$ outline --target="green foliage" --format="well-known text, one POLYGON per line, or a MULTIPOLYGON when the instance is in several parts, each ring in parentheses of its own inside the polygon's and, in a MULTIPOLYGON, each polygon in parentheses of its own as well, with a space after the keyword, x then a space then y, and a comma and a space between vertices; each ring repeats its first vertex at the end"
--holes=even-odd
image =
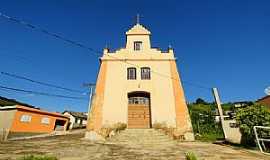
POLYGON ((199 135, 196 135, 196 139, 204 142, 214 142, 219 139, 224 139, 224 136, 222 130, 221 132, 221 127, 219 132, 213 132, 203 133, 199 135))
POLYGON ((208 141, 214 141, 218 139, 223 138, 223 134, 222 129, 220 124, 215 122, 215 112, 216 106, 213 104, 200 104, 192 103, 194 104, 189 104, 188 108, 189 108, 190 115, 194 133, 196 133, 198 134, 195 134, 195 138, 199 140, 208 141))
MULTIPOLYGON (((254 146, 255 144, 255 137, 253 129, 254 126, 270 126, 270 112, 267 108, 263 106, 258 104, 254 104, 245 108, 239 109, 237 112, 236 119, 240 127, 240 130, 242 134, 242 144, 246 145, 247 146, 254 146)), ((259 135, 263 135, 262 136, 266 135, 270 135, 270 133, 262 130, 260 131, 259 129, 259 135)))
POLYGON ((186 153, 185 154, 186 160, 197 160, 197 159, 196 155, 192 152, 188 152, 186 153))
POLYGON ((29 156, 25 156, 17 160, 57 160, 57 158, 52 156, 45 156, 31 155, 27 155, 29 156))
POLYGON ((233 104, 231 103, 224 103, 226 104, 222 104, 222 107, 223 111, 234 111, 235 109, 233 104))
POLYGON ((215 106, 213 105, 207 104, 209 105, 199 104, 193 104, 189 105, 190 116, 192 121, 194 131, 197 133, 202 133, 215 132, 219 130, 219 128, 215 122, 215 106))

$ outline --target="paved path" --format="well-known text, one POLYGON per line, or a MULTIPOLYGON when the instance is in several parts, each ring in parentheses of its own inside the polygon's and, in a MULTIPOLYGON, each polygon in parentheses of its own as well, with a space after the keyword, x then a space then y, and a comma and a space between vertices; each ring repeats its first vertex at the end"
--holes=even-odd
POLYGON ((82 139, 83 135, 81 132, 80 134, 76 134, 61 136, 50 137, 33 139, 29 140, 11 141, 3 143, 0 143, 0 159, 7 159, 11 160, 29 154, 44 154, 57 156, 61 160, 109 160, 113 159, 122 160, 134 160, 138 159, 155 160, 180 160, 184 159, 184 153, 188 151, 192 151, 198 156, 200 160, 255 160, 259 159, 270 160, 270 158, 257 152, 251 152, 238 148, 231 147, 199 142, 188 142, 182 143, 170 141, 166 142, 166 137, 155 133, 155 136, 161 136, 161 141, 156 141, 152 139, 144 141, 137 141, 138 137, 133 139, 131 142, 127 142, 123 139, 117 136, 105 143, 93 143, 82 139), (162 144, 158 145, 156 144, 162 142, 162 144))

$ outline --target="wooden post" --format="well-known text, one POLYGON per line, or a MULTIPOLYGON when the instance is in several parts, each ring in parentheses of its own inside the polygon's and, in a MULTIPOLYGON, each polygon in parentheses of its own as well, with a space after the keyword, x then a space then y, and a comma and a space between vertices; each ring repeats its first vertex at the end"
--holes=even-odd
POLYGON ((221 124, 223 131, 225 139, 227 139, 227 137, 225 128, 224 124, 225 126, 224 121, 223 110, 222 110, 220 98, 218 93, 218 89, 216 88, 211 89, 213 90, 213 94, 215 99, 216 105, 217 103, 218 110, 220 117, 221 124))

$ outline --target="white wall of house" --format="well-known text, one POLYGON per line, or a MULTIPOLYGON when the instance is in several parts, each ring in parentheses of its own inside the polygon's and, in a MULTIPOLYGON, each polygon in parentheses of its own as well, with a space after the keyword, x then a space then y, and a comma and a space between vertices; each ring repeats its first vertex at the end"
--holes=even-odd
POLYGON ((70 125, 68 129, 73 129, 77 127, 81 124, 85 126, 87 124, 87 120, 85 120, 81 118, 77 118, 77 123, 76 121, 76 117, 75 117, 69 113, 67 112, 65 112, 64 115, 66 115, 70 117, 70 122, 69 120, 70 124, 70 125))
POLYGON ((4 108, 3 106, 1 110, 1 106, 0 108, 0 141, 6 139, 11 126, 12 125, 16 110, 15 109, 13 110, 4 110, 4 108))
POLYGON ((240 144, 241 142, 241 136, 242 136, 239 128, 236 124, 236 120, 232 119, 234 120, 225 120, 224 123, 224 129, 226 133, 227 137, 227 139, 226 140, 232 143, 240 144))

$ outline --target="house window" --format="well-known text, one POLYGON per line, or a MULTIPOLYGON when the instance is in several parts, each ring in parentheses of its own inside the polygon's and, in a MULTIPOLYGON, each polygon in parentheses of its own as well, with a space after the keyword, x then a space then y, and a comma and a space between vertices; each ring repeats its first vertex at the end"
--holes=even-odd
POLYGON ((22 115, 20 119, 21 122, 31 122, 31 116, 29 115, 22 115))
POLYGON ((142 68, 141 69, 141 79, 144 80, 150 80, 151 76, 150 78, 150 68, 148 67, 144 67, 142 68))
POLYGON ((134 50, 137 51, 142 50, 142 42, 140 41, 135 41, 134 44, 134 50))
POLYGON ((44 117, 41 119, 41 123, 44 124, 50 124, 50 118, 46 117, 44 117))
POLYGON ((128 68, 127 71, 127 79, 130 80, 135 80, 136 78, 136 68, 128 68))

